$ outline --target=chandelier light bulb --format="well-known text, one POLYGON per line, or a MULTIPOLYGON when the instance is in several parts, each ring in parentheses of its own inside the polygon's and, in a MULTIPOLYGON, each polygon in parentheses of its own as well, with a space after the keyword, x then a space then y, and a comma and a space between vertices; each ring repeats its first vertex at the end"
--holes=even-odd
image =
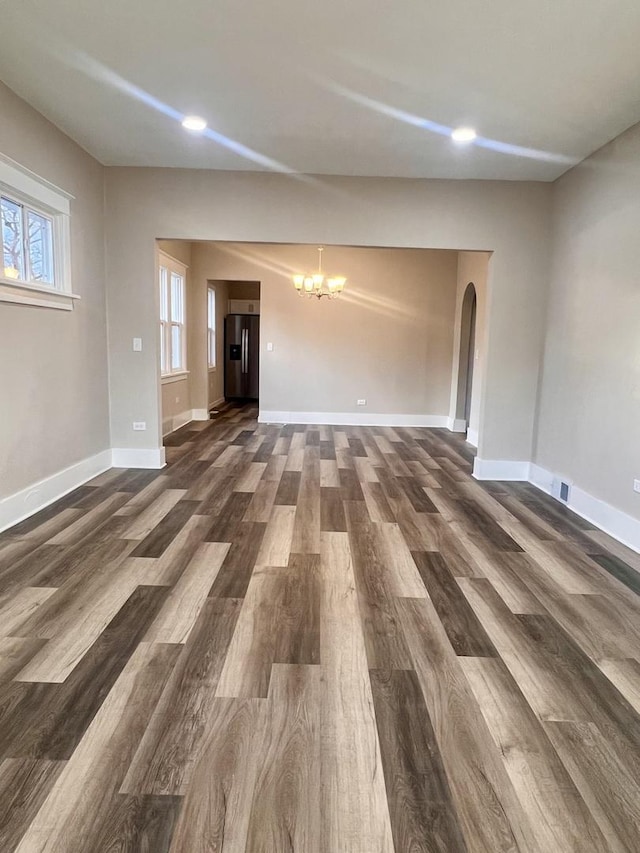
POLYGON ((322 257, 323 247, 318 247, 319 258, 318 263, 318 271, 314 273, 307 273, 305 274, 297 273, 292 276, 292 280, 295 288, 299 295, 313 296, 320 300, 325 295, 331 299, 339 295, 344 289, 346 282, 346 278, 342 276, 336 276, 326 277, 322 270, 322 257))

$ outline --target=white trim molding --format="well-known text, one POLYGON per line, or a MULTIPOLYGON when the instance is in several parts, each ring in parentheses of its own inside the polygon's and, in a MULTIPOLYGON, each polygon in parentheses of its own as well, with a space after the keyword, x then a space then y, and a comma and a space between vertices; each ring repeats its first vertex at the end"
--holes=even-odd
POLYGON ((176 415, 167 418, 163 420, 163 438, 184 426, 194 419, 192 416, 192 410, 187 410, 176 415))
POLYGON ((324 425, 414 427, 447 428, 449 418, 444 415, 388 414, 364 414, 349 412, 293 412, 260 410, 258 419, 259 423, 288 424, 311 424, 324 425))
POLYGON ((205 421, 210 419, 209 413, 208 409, 193 409, 191 413, 191 420, 196 421, 205 421))
POLYGON ((561 481, 569 484, 569 500, 561 502, 578 515, 596 526, 600 529, 631 549, 640 553, 640 521, 607 503, 593 496, 572 483, 570 479, 557 475, 535 464, 531 464, 531 471, 529 481, 534 485, 554 498, 559 499, 559 485, 561 481))
POLYGON ((447 427, 450 431, 459 433, 463 433, 467 431, 467 423, 465 419, 449 417, 447 420, 447 427))
POLYGON ((50 476, 45 478, 14 494, 0 500, 0 531, 4 530, 41 510, 112 466, 112 450, 104 450, 50 476))
POLYGON ((164 467, 166 463, 164 446, 159 448, 113 448, 111 452, 112 454, 112 467, 123 468, 159 469, 164 467))
POLYGON ((480 480, 527 481, 529 478, 530 462, 526 461, 498 460, 486 460, 476 457, 474 461, 473 474, 474 478, 480 480))
POLYGON ((466 438, 466 442, 475 448, 479 447, 478 446, 479 440, 479 434, 477 430, 469 429, 468 428, 466 438))

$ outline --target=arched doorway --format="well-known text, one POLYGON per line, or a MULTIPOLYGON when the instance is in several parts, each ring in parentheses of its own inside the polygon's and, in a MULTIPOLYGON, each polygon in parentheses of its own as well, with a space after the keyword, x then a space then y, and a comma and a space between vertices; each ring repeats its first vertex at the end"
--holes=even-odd
POLYGON ((461 325, 457 395, 456 406, 456 420, 464 420, 466 431, 469 427, 473 387, 475 352, 477 298, 475 286, 471 281, 467 286, 463 299, 461 318, 461 325))

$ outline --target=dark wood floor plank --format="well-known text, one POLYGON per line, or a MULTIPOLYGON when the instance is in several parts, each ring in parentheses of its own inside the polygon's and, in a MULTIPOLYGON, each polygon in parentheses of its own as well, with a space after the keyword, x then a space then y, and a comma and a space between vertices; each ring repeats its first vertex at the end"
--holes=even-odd
POLYGON ((441 756, 416 675, 413 671, 396 671, 389 674, 371 671, 370 675, 394 840, 396 850, 454 853, 466 853, 467 846, 462 835, 441 756))
POLYGON ((506 771, 500 752, 493 743, 480 709, 475 701, 461 666, 464 659, 455 655, 433 606, 428 599, 402 599, 399 603, 400 614, 420 686, 433 727, 464 837, 470 851, 538 851, 530 820, 524 811, 506 771))
POLYGON ((414 510, 419 513, 438 513, 437 509, 415 477, 399 477, 398 482, 409 499, 414 510))
POLYGON ((64 766, 64 762, 33 759, 7 759, 0 762, 0 849, 5 853, 13 853, 29 825, 37 813, 64 766))
POLYGON ((168 853, 171 843, 175 826, 182 803, 182 798, 175 796, 146 796, 136 797, 117 794, 111 801, 109 810, 102 822, 99 832, 94 835, 92 841, 92 850, 96 853, 110 853, 114 851, 147 851, 155 853, 168 853))
POLYGON ((252 494, 247 492, 232 492, 218 514, 205 537, 205 541, 214 542, 231 542, 235 531, 235 527, 238 522, 241 522, 247 510, 252 498, 252 494))
POLYGON ((320 489, 321 531, 346 532, 347 528, 341 489, 333 487, 325 487, 320 489))
POLYGON ((0 705, 2 720, 0 731, 0 753, 2 757, 60 760, 69 758, 129 659, 131 654, 158 612, 166 596, 166 590, 159 587, 138 587, 63 684, 27 683, 14 682, 0 689, 0 705))
POLYGON ((198 510, 199 502, 194 501, 180 500, 137 547, 132 553, 132 557, 160 557, 194 513, 198 510))
POLYGON ((412 552, 420 574, 453 648, 457 655, 481 657, 498 655, 495 648, 456 582, 441 554, 429 552, 412 552))
POLYGON ((638 595, 640 596, 640 573, 617 557, 611 554, 589 554, 590 558, 600 565, 606 571, 638 595))
POLYGON ((209 593, 209 597, 226 598, 244 598, 266 530, 266 524, 257 522, 239 522, 236 527, 231 546, 209 593))
POLYGON ((284 471, 281 477, 279 486, 274 503, 277 505, 289 505, 294 506, 297 502, 300 486, 301 474, 297 471, 284 471))
POLYGON ((94 840, 104 837, 105 825, 113 811, 113 802, 120 796, 118 791, 136 748, 149 722, 154 708, 177 659, 181 647, 164 644, 149 644, 141 643, 136 649, 78 746, 54 783, 48 796, 21 840, 22 849, 42 853, 49 850, 96 850, 94 840))
POLYGON ((315 554, 292 554, 287 568, 278 573, 283 577, 276 603, 277 611, 276 618, 277 632, 274 649, 274 663, 291 664, 320 664, 320 577, 320 556, 315 554))

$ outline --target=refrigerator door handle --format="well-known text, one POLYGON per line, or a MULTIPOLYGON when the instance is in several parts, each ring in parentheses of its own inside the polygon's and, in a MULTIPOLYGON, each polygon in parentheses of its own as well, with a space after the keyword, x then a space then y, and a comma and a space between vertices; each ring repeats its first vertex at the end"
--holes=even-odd
POLYGON ((241 369, 242 373, 246 374, 248 371, 248 329, 242 329, 242 348, 241 352, 242 356, 241 369))

